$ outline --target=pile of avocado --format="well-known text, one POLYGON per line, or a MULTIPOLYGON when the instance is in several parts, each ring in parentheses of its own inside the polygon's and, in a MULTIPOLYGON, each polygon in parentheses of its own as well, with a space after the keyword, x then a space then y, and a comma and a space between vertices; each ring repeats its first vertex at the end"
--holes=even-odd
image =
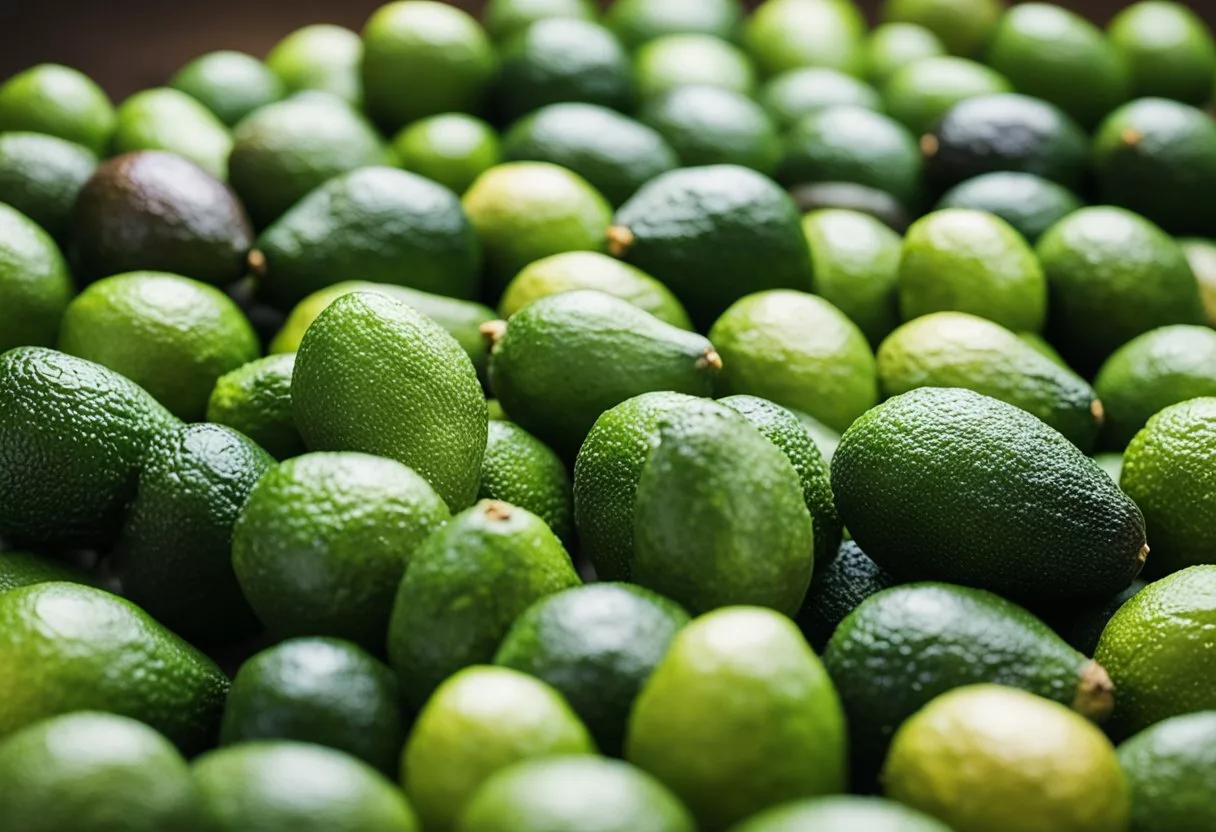
POLYGON ((328 23, 292 32, 262 58, 226 50, 195 57, 166 82, 117 103, 79 70, 43 63, 0 82, 0 832, 1213 832, 1216 828, 1216 119, 1216 40, 1199 13, 1170 0, 1132 2, 1102 30, 1063 6, 990 0, 886 0, 873 29, 851 0, 488 0, 480 19, 440 1, 397 0, 375 11, 360 34, 328 23))

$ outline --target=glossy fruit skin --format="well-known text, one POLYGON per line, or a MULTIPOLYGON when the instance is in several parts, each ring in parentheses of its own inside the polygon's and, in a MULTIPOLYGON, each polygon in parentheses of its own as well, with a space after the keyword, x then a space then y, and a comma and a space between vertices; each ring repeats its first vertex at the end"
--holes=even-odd
POLYGON ((507 124, 546 105, 573 101, 599 105, 623 112, 630 111, 634 102, 634 87, 629 55, 614 35, 604 27, 591 21, 567 18, 550 18, 538 22, 509 38, 500 49, 500 65, 493 96, 494 109, 500 123, 507 124))
POLYGON ((1089 163, 1089 145, 1087 133, 1060 109, 1046 102, 1017 94, 1002 94, 968 99, 953 106, 933 129, 926 175, 939 193, 972 177, 998 171, 1012 171, 1036 174, 1075 191, 1085 184, 1089 163))
POLYGON ((689 813, 671 793, 652 777, 622 761, 578 755, 521 762, 493 776, 477 791, 462 815, 457 827, 460 832, 534 832, 538 830, 577 829, 599 832, 631 832, 643 828, 652 832, 693 832, 695 826, 689 813))
POLYGON ((0 352, 16 347, 29 346, 53 346, 57 341, 63 315, 74 293, 71 271, 54 240, 32 220, 7 205, 0 205, 0 312, 4 324, 0 333, 0 352))
POLYGON ((703 401, 677 409, 660 420, 657 439, 638 481, 634 518, 633 578, 637 583, 665 595, 696 614, 731 605, 765 606, 792 617, 802 604, 814 564, 814 530, 798 473, 786 452, 735 410, 703 401), (752 494, 756 498, 744 502, 731 495, 752 494))
MULTIPOLYGON (((946 48, 941 39, 924 23, 893 21, 881 23, 871 31, 867 44, 867 80, 879 88, 899 69, 911 62, 925 58, 946 55, 946 48)), ((989 0, 979 0, 981 4, 989 0)))
POLYGON ((698 85, 675 88, 648 101, 639 112, 639 119, 660 134, 675 152, 683 168, 716 165, 737 165, 773 176, 781 159, 781 142, 774 123, 762 107, 741 93, 711 86, 698 85))
POLYGON ((190 829, 197 811, 196 795, 187 763, 169 741, 148 726, 131 718, 98 712, 77 712, 45 720, 20 730, 0 743, 0 803, 5 809, 5 819, 24 832, 51 832, 68 828, 82 832, 108 832, 117 823, 130 832, 157 832, 167 828, 190 829))
POLYGON ((227 746, 262 740, 288 740, 313 743, 340 750, 360 759, 389 776, 395 775, 406 732, 396 677, 384 663, 351 642, 331 637, 292 638, 255 654, 238 669, 227 699, 220 734, 220 745, 227 746))
POLYGON ((1212 555, 1213 536, 1211 526, 1205 519, 1216 502, 1216 495, 1208 483, 1208 472, 1216 451, 1216 398, 1204 397, 1181 402, 1165 408, 1148 420, 1147 425, 1137 433, 1125 452, 1120 486, 1142 507, 1154 549, 1145 570, 1150 577, 1162 577, 1188 566, 1215 561, 1212 555))
POLYGON ((455 339, 433 321, 406 305, 374 293, 356 293, 338 298, 310 325, 299 348, 292 383, 293 416, 307 445, 312 449, 354 450, 393 458, 417 470, 456 511, 474 501, 479 479, 488 423, 483 394, 471 361, 455 339))
POLYGON ((321 832, 345 828, 382 832, 419 832, 419 823, 408 801, 392 783, 367 764, 341 752, 309 743, 278 741, 260 741, 214 750, 197 759, 192 770, 200 795, 200 819, 205 828, 217 832, 238 832, 254 829, 270 832, 321 832))
POLYGON ((1141 510, 1090 459, 1060 434, 1024 410, 965 389, 920 388, 891 399, 864 415, 845 434, 832 460, 833 488, 841 518, 865 553, 894 575, 905 580, 942 580, 979 587, 1020 599, 1064 599, 1118 592, 1139 573, 1147 553, 1141 510))
POLYGON ((934 34, 951 54, 970 57, 983 48, 1004 10, 1004 4, 999 0, 969 0, 965 3, 960 3, 955 0, 888 0, 881 8, 881 19, 885 22, 900 22, 916 24, 925 28, 934 34))
POLYGON ((499 136, 489 124, 474 116, 456 113, 448 113, 429 117, 413 123, 402 129, 393 139, 393 149, 402 168, 444 185, 457 194, 463 194, 482 173, 502 161, 499 136))
POLYGON ((621 205, 649 180, 680 165, 676 153, 659 133, 652 128, 607 108, 592 104, 569 102, 544 107, 518 120, 503 136, 503 156, 506 161, 542 161, 560 165, 579 174, 604 195, 613 206, 621 205))
POLYGON ((1061 108, 1086 129, 1091 129, 1108 113, 1126 100, 1130 92, 1127 68, 1116 49, 1095 26, 1072 11, 1045 3, 1021 3, 1002 16, 985 50, 985 61, 1009 80, 1018 92, 1047 101, 1061 108))
POLYGON ((198 166, 176 155, 161 151, 140 151, 115 157, 103 163, 80 191, 73 213, 73 258, 78 276, 86 282, 112 275, 139 270, 166 271, 214 284, 225 284, 241 278, 252 235, 247 215, 231 191, 198 166))
POLYGON ((805 829, 815 829, 824 832, 848 832, 855 829, 864 829, 868 832, 949 832, 948 828, 930 817, 893 801, 876 797, 846 796, 836 796, 811 798, 793 802, 759 813, 738 826, 732 828, 731 832, 798 832, 805 829))
POLYGON ((116 153, 127 153, 145 150, 157 150, 173 153, 194 162, 218 180, 226 181, 228 171, 228 158, 233 146, 231 131, 204 105, 184 92, 168 87, 158 87, 138 92, 123 101, 116 112, 117 120, 111 148, 116 153))
POLYGON ((280 636, 319 635, 346 638, 370 650, 380 650, 392 607, 395 588, 421 542, 446 523, 450 515, 441 498, 416 472, 392 460, 366 454, 314 452, 279 463, 260 478, 247 499, 233 531, 232 564, 244 596, 267 628, 280 636))
POLYGON ((769 610, 750 607, 728 607, 700 617, 682 629, 635 703, 625 747, 625 759, 656 776, 684 802, 704 830, 721 830, 768 807, 801 797, 840 792, 846 783, 845 728, 839 699, 823 666, 789 620, 769 610))
POLYGON ((946 192, 936 206, 936 210, 951 208, 984 211, 995 215, 1006 222, 1033 244, 1052 226, 1069 214, 1081 209, 1084 205, 1078 196, 1058 184, 1032 174, 1009 172, 997 172, 980 175, 960 183, 946 192))
POLYGON ((25 131, 47 134, 78 143, 100 155, 107 151, 115 120, 113 105, 103 90, 80 71, 57 64, 39 64, 10 77, 0 88, 0 132, 25 131))
POLYGON ((821 655, 840 622, 870 596, 899 583, 867 556, 853 540, 844 540, 834 557, 817 562, 803 607, 797 618, 797 622, 813 648, 821 655))
POLYGON ((1120 764, 1127 777, 1132 799, 1132 832, 1184 832, 1204 823, 1211 810, 1210 783, 1216 774, 1216 757, 1212 754, 1216 743, 1216 712, 1210 710, 1171 718, 1142 731, 1122 743, 1117 750, 1120 764))
POLYGON ((88 583, 88 575, 68 563, 51 558, 18 551, 0 552, 0 593, 13 589, 38 583, 57 581, 88 583))
POLYGON ((280 79, 262 62, 247 54, 228 50, 206 53, 183 66, 170 81, 171 86, 191 96, 205 105, 226 125, 231 127, 255 109, 283 98, 286 91, 280 79))
POLYGON ((0 717, 0 737, 41 719, 77 710, 103 710, 141 720, 165 735, 186 754, 198 753, 213 742, 230 682, 208 657, 176 636, 131 603, 99 589, 70 583, 50 582, 15 589, 0 595, 0 664, 6 684, 6 709, 0 717))
POLYGON ((782 131, 787 130, 812 112, 834 106, 855 106, 873 110, 881 109, 881 98, 877 90, 855 77, 836 70, 820 67, 807 67, 786 71, 769 80, 760 91, 759 100, 782 131))
POLYGON ((733 302, 752 292, 775 288, 808 290, 811 284, 810 259, 796 204, 774 182, 756 172, 731 164, 670 171, 650 181, 616 213, 610 237, 617 241, 611 253, 662 281, 683 301, 695 323, 705 328, 733 302))
POLYGON ((892 117, 918 136, 930 132, 945 114, 959 103, 970 98, 1015 92, 1014 88, 1006 77, 988 66, 965 58, 949 56, 927 58, 909 63, 894 72, 882 89, 885 109, 892 117))
POLYGON ((62 139, 37 133, 9 132, 0 137, 0 200, 19 211, 39 225, 63 247, 69 242, 72 210, 79 192, 98 166, 98 158, 89 148, 62 139))
POLYGON ((990 321, 960 312, 938 312, 909 321, 886 338, 878 352, 878 376, 884 396, 889 398, 919 387, 963 387, 1023 408, 1056 429, 1083 451, 1091 452, 1102 427, 1105 401, 1098 401, 1098 394, 1084 379, 1032 347, 1015 333, 990 321))
POLYGON ((708 339, 665 323, 623 300, 594 290, 577 290, 541 298, 513 315, 491 350, 489 374, 492 390, 511 419, 549 445, 565 459, 574 459, 585 436, 602 413, 627 399, 656 389, 704 396, 710 394, 719 363, 708 339))
POLYGON ((645 100, 682 86, 707 85, 730 90, 744 95, 753 96, 756 90, 756 71, 748 56, 737 47, 716 36, 692 33, 681 33, 656 38, 639 48, 633 58, 633 73, 638 98, 645 100))
POLYGON ((536 438, 514 423, 505 421, 491 421, 477 499, 497 500, 526 509, 541 518, 567 547, 574 542, 572 495, 570 477, 560 457, 536 438))
POLYGON ((598 12, 589 0, 488 0, 482 14, 482 23, 491 39, 498 43, 541 20, 551 18, 570 18, 594 21, 598 12))
POLYGON ((1110 742, 1099 729, 1062 705, 1019 690, 989 683, 962 687, 936 698, 905 723, 897 733, 883 773, 885 792, 893 799, 934 816, 960 832, 990 831, 996 807, 1018 806, 1020 810, 1003 815, 999 828, 1013 832, 1033 832, 1048 828, 1062 832, 1127 832, 1131 808, 1127 785, 1110 742), (969 764, 960 766, 956 761, 965 756, 969 764))
POLYGON ((1159 98, 1146 98, 1133 101, 1112 112, 1098 127, 1094 140, 1094 161, 1100 194, 1105 201, 1137 212, 1176 235, 1216 235, 1216 225, 1210 217, 1216 206, 1216 127, 1208 113, 1181 103, 1159 98))
POLYGON ((544 521, 525 509, 486 499, 454 517, 443 529, 429 537, 415 552, 406 575, 397 588, 387 632, 389 661, 402 683, 402 697, 414 709, 420 708, 441 684, 455 672, 473 665, 489 663, 514 620, 534 602, 548 595, 581 584, 565 550, 544 521))
POLYGON ((540 599, 525 610, 511 626, 494 657, 494 663, 533 675, 560 691, 591 732, 603 754, 620 754, 630 710, 641 688, 667 650, 672 638, 691 619, 681 606, 655 593, 631 583, 598 583, 564 590, 540 599))
POLYGON ((234 144, 229 160, 229 182, 244 204, 257 228, 266 228, 312 190, 335 176, 363 167, 384 164, 388 158, 384 140, 364 117, 343 100, 324 92, 309 91, 260 108, 242 120, 233 133, 234 144))
POLYGON ((164 436, 152 446, 140 472, 137 496, 128 510, 118 548, 119 571, 125 595, 174 632, 198 642, 223 642, 254 635, 261 627, 243 596, 232 568, 232 529, 253 486, 274 463, 269 455, 241 433, 207 423, 187 426, 164 436))
POLYGON ((558 692, 538 680, 508 668, 479 666, 462 669, 444 681, 417 717, 402 755, 402 787, 417 809, 426 830, 453 830, 464 808, 482 784, 495 773, 527 759, 571 755, 593 755, 597 752, 588 732, 558 692))
POLYGON ((266 55, 266 65, 280 78, 289 94, 311 89, 327 92, 349 102, 354 106, 360 106, 362 101, 362 86, 360 71, 363 49, 362 41, 357 34, 340 26, 328 24, 313 24, 296 30, 279 41, 266 55))
POLYGON ((1196 281, 1179 246, 1156 225, 1129 211, 1113 207, 1087 207, 1068 215, 1040 237, 1035 250, 1048 281, 1050 299, 1047 335, 1073 368, 1084 375, 1092 374, 1115 349, 1140 334, 1167 324, 1203 324, 1204 315, 1196 281))
POLYGON ((945 583, 915 583, 883 590, 862 601, 838 626, 822 657, 840 695, 849 721, 854 780, 860 786, 874 781, 892 738, 899 726, 937 695, 968 684, 993 683, 1020 688, 1064 704, 1099 722, 1108 716, 1113 705, 1110 682, 1103 671, 1026 610, 991 593, 945 583))
POLYGON ((255 269, 259 297, 285 311, 310 294, 347 277, 376 283, 404 285, 421 291, 465 299, 475 296, 480 282, 481 250, 477 236, 453 191, 415 174, 387 167, 363 167, 327 181, 296 204, 257 237, 256 250, 262 256, 255 269))
POLYGON ((860 76, 864 71, 864 41, 866 22, 854 5, 826 0, 769 0, 757 7, 742 27, 741 40, 763 75, 770 76, 791 69, 807 66, 825 66, 860 76))
POLYGON ((478 23, 465 12, 445 3, 423 2, 393 2, 379 8, 368 21, 363 31, 363 57, 361 73, 364 105, 373 120, 387 133, 391 134, 406 124, 421 118, 446 112, 476 112, 482 105, 498 66, 493 46, 478 23), (406 87, 415 87, 414 95, 402 96, 401 90, 406 87), (427 79, 425 84, 416 83, 423 78, 427 79))
POLYGON ((70 303, 64 315, 58 345, 64 352, 101 363, 140 384, 178 418, 193 421, 202 419, 217 378, 257 358, 261 350, 255 331, 237 305, 218 288, 174 274, 142 271, 114 275, 91 284, 70 303))
POLYGON ((225 425, 246 435, 278 461, 303 454, 306 450, 292 416, 290 390, 295 358, 294 353, 272 355, 250 362, 220 377, 209 398, 206 415, 207 421, 225 425))
POLYGON ((650 3, 646 0, 624 0, 611 5, 605 14, 605 23, 629 49, 634 50, 649 41, 672 34, 702 34, 715 36, 727 41, 737 40, 744 13, 738 0, 682 0, 661 4, 650 3))
POLYGON ((1200 107, 1211 100, 1213 75, 1216 71, 1216 45, 1207 24, 1183 3, 1154 0, 1132 4, 1113 18, 1107 28, 1107 35, 1129 68, 1133 98, 1160 96, 1200 107))
POLYGON ((45 348, 17 348, 0 355, 0 456, 7 463, 0 467, 0 532, 5 538, 38 546, 109 546, 118 535, 125 508, 134 495, 138 468, 155 436, 169 429, 177 421, 142 388, 103 366, 45 348), (31 476, 33 472, 55 472, 55 477, 31 476))

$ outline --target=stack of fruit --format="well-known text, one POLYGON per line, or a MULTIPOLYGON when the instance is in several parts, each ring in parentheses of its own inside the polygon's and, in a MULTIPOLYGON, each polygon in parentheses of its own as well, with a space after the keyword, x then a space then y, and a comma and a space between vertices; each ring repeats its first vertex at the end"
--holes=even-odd
POLYGON ((602 13, 588 0, 490 0, 482 22, 443 3, 403 0, 377 10, 362 33, 315 25, 289 35, 265 58, 214 52, 115 107, 91 80, 66 66, 38 65, 0 84, 0 831, 14 832, 1208 832, 1216 825, 1216 121, 1199 108, 1213 100, 1216 46, 1204 23, 1181 4, 1152 0, 1127 7, 1104 32, 1062 7, 983 0, 889 0, 873 32, 849 0, 767 0, 748 15, 738 0, 617 0, 602 13))

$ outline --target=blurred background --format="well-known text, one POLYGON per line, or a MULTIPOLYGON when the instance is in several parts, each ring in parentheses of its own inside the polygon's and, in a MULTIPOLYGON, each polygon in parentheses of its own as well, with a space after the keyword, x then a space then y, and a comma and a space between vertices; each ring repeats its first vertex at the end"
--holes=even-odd
MULTIPOLYGON (((110 0, 106 3, 95 0, 0 0, 0 80, 35 63, 51 61, 72 65, 93 77, 117 99, 137 90, 160 84, 191 57, 217 49, 237 49, 261 56, 285 34, 303 25, 322 22, 334 23, 358 30, 382 0, 110 0)), ((1103 24, 1129 0, 1056 0, 1060 4, 1103 24)), ((1204 0, 1187 4, 1216 26, 1216 0, 1204 0)), ((454 4, 478 14, 481 0, 451 0, 454 4)), ((859 0, 859 4, 871 17, 882 0, 859 0)))

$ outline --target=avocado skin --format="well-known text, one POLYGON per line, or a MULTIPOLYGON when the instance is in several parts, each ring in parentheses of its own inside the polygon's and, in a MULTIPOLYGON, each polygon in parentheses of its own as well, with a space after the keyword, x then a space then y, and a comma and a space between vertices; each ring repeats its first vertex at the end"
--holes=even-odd
POLYGON ((764 606, 793 617, 803 602, 814 564, 813 522, 805 504, 798 475, 785 453, 735 411, 713 402, 692 402, 660 419, 657 442, 643 466, 635 497, 633 575, 637 583, 676 601, 695 615, 725 606, 742 605, 764 606))
POLYGON ((106 548, 117 538, 126 507, 135 494, 137 471, 155 437, 178 423, 151 395, 124 377, 100 365, 50 349, 20 346, 0 356, 0 538, 40 549, 49 546, 106 548))
POLYGON ((1092 656, 1096 650, 1102 632, 1109 621, 1123 605, 1148 584, 1144 580, 1136 579, 1125 589, 1106 598, 1087 603, 1080 608, 1072 611, 1067 627, 1061 628, 1066 639, 1074 648, 1086 655, 1092 656))
POLYGON ((922 140, 922 149, 928 149, 925 172, 932 187, 939 193, 963 181, 985 173, 1008 171, 1036 174, 1074 191, 1083 189, 1087 183, 1090 155, 1088 137, 1081 127, 1057 107, 1041 100, 1018 94, 998 94, 964 100, 949 110, 927 139, 922 140))
POLYGON ((138 495, 127 513, 118 548, 119 571, 125 595, 174 632, 197 642, 225 642, 255 634, 261 626, 242 594, 231 564, 231 532, 249 493, 275 460, 245 435, 217 424, 199 423, 169 432, 154 442, 139 477, 138 495))
POLYGON ((911 219, 907 208, 891 194, 875 188, 850 182, 817 182, 794 186, 790 192, 800 212, 804 214, 823 209, 846 209, 866 214, 882 222, 894 231, 903 234, 910 224, 911 219))
POLYGON ((220 286, 241 279, 254 232, 243 209, 231 190, 193 163, 164 151, 140 151, 119 156, 102 163, 80 191, 74 210, 72 228, 72 251, 76 274, 85 282, 116 274, 141 270, 166 271, 220 286))
POLYGON ((707 338, 664 323, 626 301, 594 290, 577 290, 541 298, 514 314, 492 349, 489 364, 490 387, 511 419, 551 447, 566 460, 574 459, 584 438, 600 415, 617 404, 642 393, 664 390, 705 397, 711 395, 713 377, 720 363, 707 338))
POLYGON ((1144 518, 1136 504, 1092 461, 1063 436, 1023 409, 968 390, 926 387, 896 397, 862 415, 844 435, 832 461, 832 482, 840 517, 860 546, 874 561, 900 580, 941 580, 988 589, 1019 600, 1051 600, 1111 594, 1125 588, 1139 572, 1147 553, 1144 518))
POLYGON ((747 395, 737 395, 719 399, 719 403, 739 413, 763 435, 784 452, 799 476, 805 503, 814 523, 814 550, 815 562, 825 564, 834 557, 841 542, 841 525, 834 503, 830 479, 830 468, 816 445, 795 415, 787 409, 766 399, 747 395))
POLYGON ((760 290, 782 288, 811 291, 811 260, 797 205, 775 182, 754 171, 730 164, 674 170, 651 180, 617 212, 610 235, 612 253, 661 281, 677 294, 698 326, 706 328, 735 300, 760 290))
POLYGON ((0 201, 8 204, 37 223, 51 235, 61 247, 66 248, 70 240, 71 216, 79 192, 98 166, 98 158, 85 147, 55 137, 32 133, 9 132, 0 136, 0 201))
POLYGON ((986 211, 1004 220, 1033 244, 1054 224, 1083 205, 1080 198, 1063 186, 1033 174, 1014 172, 994 172, 980 175, 960 183, 943 194, 935 209, 959 208, 986 211))
POLYGON ((867 598, 898 583, 892 576, 880 567, 852 540, 844 540, 831 560, 818 561, 802 609, 796 619, 808 642, 821 655, 841 621, 867 598))
MULTIPOLYGON (((1090 698, 1077 698, 1079 693, 1089 694, 1091 662, 1025 609, 989 592, 946 584, 925 582, 886 589, 867 598, 841 622, 823 654, 824 663, 840 694, 848 719, 855 788, 873 784, 894 731, 909 717, 936 696, 956 688, 976 683, 993 683, 1020 688, 1071 707, 1090 698)), ((1104 718, 1113 705, 1113 697, 1099 685, 1090 717, 1104 718)))
POLYGON ((475 296, 480 282, 481 250, 475 231, 462 210, 458 197, 446 188, 415 174, 387 167, 367 167, 333 178, 306 196, 259 236, 256 249, 262 256, 258 287, 259 298, 285 311, 311 293, 346 278, 400 285, 435 294, 467 299, 475 296))

